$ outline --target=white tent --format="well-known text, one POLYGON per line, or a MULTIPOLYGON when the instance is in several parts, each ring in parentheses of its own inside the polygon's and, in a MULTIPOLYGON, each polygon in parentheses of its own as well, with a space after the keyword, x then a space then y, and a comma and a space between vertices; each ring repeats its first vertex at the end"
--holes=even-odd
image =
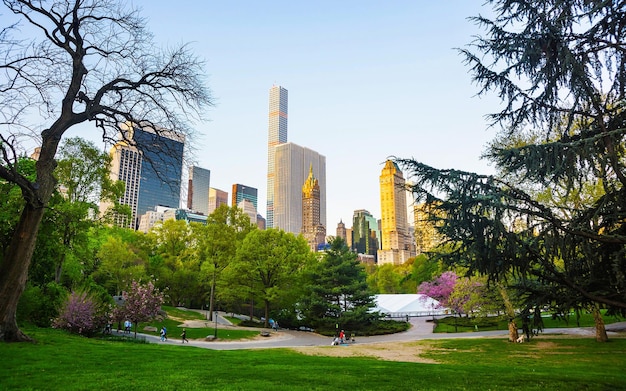
POLYGON ((388 317, 407 317, 441 315, 448 313, 448 309, 441 307, 438 301, 428 296, 421 294, 380 294, 375 296, 376 307, 372 310, 384 314, 388 317))

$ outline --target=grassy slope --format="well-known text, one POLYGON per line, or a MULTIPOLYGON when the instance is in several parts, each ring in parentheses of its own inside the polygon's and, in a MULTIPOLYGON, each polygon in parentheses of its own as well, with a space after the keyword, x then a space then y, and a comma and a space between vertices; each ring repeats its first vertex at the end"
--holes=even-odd
POLYGON ((425 364, 379 361, 367 358, 341 358, 304 356, 286 349, 274 349, 239 351, 216 351, 193 347, 106 341, 72 336, 58 330, 28 329, 27 333, 39 340, 37 344, 0 344, 0 357, 4 358, 0 370, 0 389, 129 390, 415 390, 509 390, 626 390, 626 339, 615 339, 605 344, 599 344, 590 339, 568 338, 536 339, 526 344, 512 344, 500 339, 434 340, 419 342, 433 346, 426 355, 442 364, 425 364))

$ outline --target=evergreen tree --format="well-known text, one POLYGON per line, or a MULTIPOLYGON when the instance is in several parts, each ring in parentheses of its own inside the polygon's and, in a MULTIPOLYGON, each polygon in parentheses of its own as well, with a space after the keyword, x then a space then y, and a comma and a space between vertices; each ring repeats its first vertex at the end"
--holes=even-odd
POLYGON ((477 38, 471 47, 462 51, 483 94, 493 91, 501 97, 505 108, 489 117, 503 130, 484 155, 496 165, 499 176, 489 176, 455 170, 436 169, 410 159, 396 159, 413 174, 414 192, 428 202, 436 202, 441 214, 431 218, 443 221, 442 233, 457 245, 447 258, 459 262, 468 261, 472 269, 489 275, 492 281, 512 275, 519 280, 528 307, 546 304, 562 308, 583 307, 595 312, 597 321, 598 340, 607 340, 599 310, 603 307, 626 314, 626 226, 626 162, 624 158, 626 123, 626 63, 625 48, 626 26, 626 3, 622 1, 552 0, 544 1, 490 0, 496 14, 492 20, 480 16, 471 19, 486 30, 486 35, 477 38), (570 198, 566 205, 550 202, 551 198, 538 196, 541 192, 564 189, 569 198, 590 183, 598 183, 603 190, 592 197, 570 198))
POLYGON ((375 306, 374 297, 367 285, 367 275, 363 267, 357 259, 356 254, 351 252, 342 238, 336 237, 329 243, 330 247, 319 262, 315 263, 308 272, 308 282, 305 295, 301 303, 301 310, 306 322, 312 327, 323 329, 341 328, 349 330, 359 330, 370 324, 377 319, 378 315, 369 311, 375 306))

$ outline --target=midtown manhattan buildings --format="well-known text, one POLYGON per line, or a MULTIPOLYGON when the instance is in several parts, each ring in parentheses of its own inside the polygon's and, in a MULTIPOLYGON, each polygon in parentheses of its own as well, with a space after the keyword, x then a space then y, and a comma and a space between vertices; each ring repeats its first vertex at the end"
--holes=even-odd
POLYGON ((209 188, 209 199, 208 214, 212 213, 221 205, 228 205, 228 193, 224 191, 214 188, 209 188))
POLYGON ((253 205, 256 212, 258 209, 258 190, 250 186, 239 184, 232 184, 231 201, 231 206, 238 206, 243 199, 250 201, 253 205))
POLYGON ((210 170, 195 166, 191 166, 189 169, 187 202, 187 209, 200 213, 204 215, 208 215, 209 201, 210 175, 210 170))
POLYGON ((302 187, 302 225, 301 232, 313 252, 318 251, 321 246, 325 244, 326 232, 325 226, 321 224, 320 217, 320 189, 318 181, 313 175, 312 164, 308 176, 302 187))
POLYGON ((351 248, 358 254, 370 255, 375 259, 380 246, 380 238, 381 234, 378 225, 378 221, 373 217, 369 211, 362 209, 358 210, 355 210, 353 216, 353 222, 351 236, 351 248))
POLYGON ((387 160, 379 178, 380 184, 381 216, 381 248, 378 252, 378 265, 390 263, 395 265, 405 263, 410 257, 415 256, 415 247, 413 239, 409 233, 409 225, 407 219, 407 214, 405 181, 402 173, 398 166, 390 160, 387 160))
POLYGON ((284 88, 280 86, 274 86, 270 89, 269 102, 268 148, 267 175, 267 197, 266 228, 274 228, 274 210, 275 152, 275 147, 280 144, 287 142, 288 119, 288 91, 284 88))
POLYGON ((325 157, 310 149, 291 143, 285 143, 275 146, 275 163, 273 213, 273 227, 296 234, 300 233, 303 225, 302 218, 302 185, 307 179, 310 169, 318 182, 320 193, 320 222, 326 228, 326 161, 325 157))
MULTIPOLYGON (((116 221, 117 224, 135 229, 138 227, 138 217, 160 205, 173 208, 179 208, 184 144, 185 139, 182 134, 164 129, 154 129, 148 126, 141 126, 124 124, 121 129, 124 137, 112 147, 111 152, 112 157, 111 176, 112 180, 120 180, 126 183, 125 193, 121 198, 119 202, 130 207, 132 214, 131 221, 116 221)), ((101 206, 101 210, 106 210, 107 204, 101 206)))

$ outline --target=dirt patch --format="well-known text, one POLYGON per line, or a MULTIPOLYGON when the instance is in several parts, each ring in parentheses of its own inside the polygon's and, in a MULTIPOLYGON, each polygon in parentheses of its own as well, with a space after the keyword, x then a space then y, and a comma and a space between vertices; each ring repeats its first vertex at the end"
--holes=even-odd
POLYGON ((418 344, 407 342, 404 343, 399 342, 395 343, 357 344, 343 346, 296 347, 290 349, 306 355, 338 357, 369 357, 387 361, 412 362, 433 364, 437 364, 438 362, 429 358, 423 357, 420 355, 430 350, 430 345, 423 343, 418 344))

